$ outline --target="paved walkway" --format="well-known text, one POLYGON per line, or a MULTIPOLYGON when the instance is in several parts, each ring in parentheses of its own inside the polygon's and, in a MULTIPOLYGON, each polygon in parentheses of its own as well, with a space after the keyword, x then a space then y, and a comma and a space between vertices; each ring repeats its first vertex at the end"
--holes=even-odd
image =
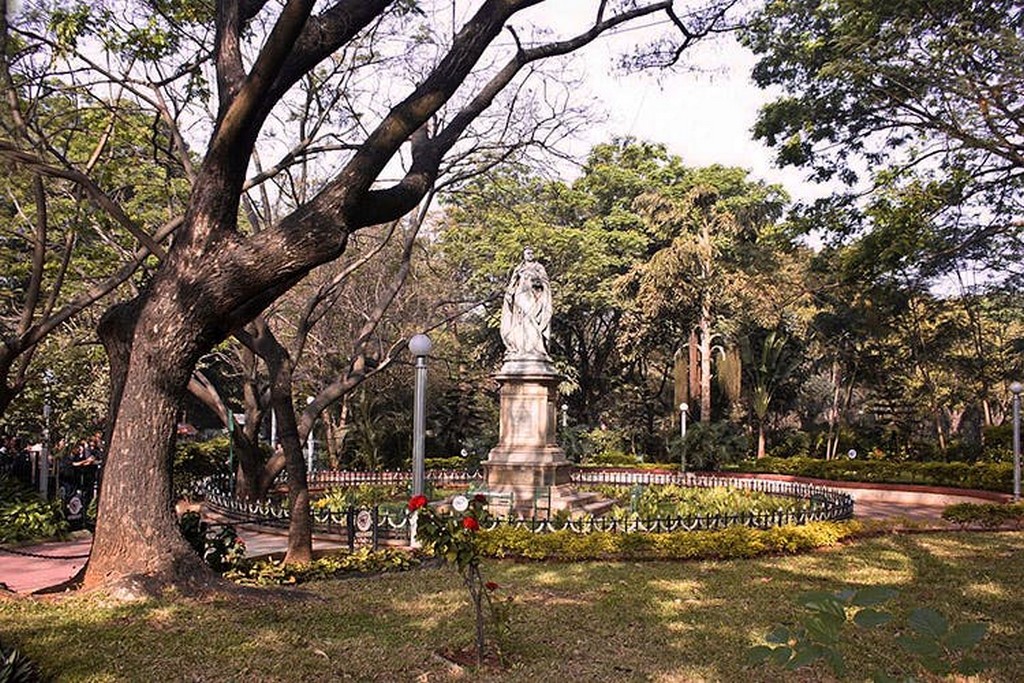
MULTIPOLYGON (((900 486, 838 483, 790 477, 759 475, 759 478, 772 478, 786 480, 812 481, 849 493, 855 500, 855 518, 904 518, 932 523, 940 527, 950 526, 941 519, 941 512, 948 505, 963 502, 993 502, 1010 500, 1008 495, 985 492, 918 486, 900 486)), ((89 532, 76 532, 70 540, 0 550, 0 583, 15 593, 30 593, 66 582, 80 570, 87 559, 92 540, 89 532)), ((272 532, 258 526, 241 524, 236 526, 239 536, 245 541, 248 556, 258 556, 285 551, 287 539, 283 532, 272 532)), ((343 543, 335 540, 315 539, 314 550, 342 547, 343 543)))

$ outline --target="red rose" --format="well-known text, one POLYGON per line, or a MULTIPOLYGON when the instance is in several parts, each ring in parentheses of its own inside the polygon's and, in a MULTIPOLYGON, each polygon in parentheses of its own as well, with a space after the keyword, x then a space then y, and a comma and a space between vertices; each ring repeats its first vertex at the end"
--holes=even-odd
POLYGON ((494 591, 500 588, 500 585, 492 581, 485 582, 485 588, 489 591, 494 591))
POLYGON ((479 524, 477 520, 473 517, 468 516, 463 518, 462 523, 463 528, 472 531, 477 531, 479 528, 479 524))
POLYGON ((483 504, 487 502, 487 499, 485 495, 480 493, 475 494, 473 499, 475 502, 483 504))
POLYGON ((415 511, 423 507, 427 504, 428 500, 426 496, 422 495, 416 495, 409 500, 408 506, 408 510, 411 512, 415 511))

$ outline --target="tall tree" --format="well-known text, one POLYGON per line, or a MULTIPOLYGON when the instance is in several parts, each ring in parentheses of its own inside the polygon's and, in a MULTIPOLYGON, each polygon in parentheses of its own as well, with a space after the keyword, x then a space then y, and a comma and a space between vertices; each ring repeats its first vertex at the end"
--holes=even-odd
POLYGON ((637 265, 619 284, 631 306, 628 344, 637 349, 656 347, 676 349, 676 364, 686 365, 690 399, 697 399, 699 420, 712 421, 713 356, 736 344, 734 332, 742 320, 777 320, 781 311, 799 301, 800 285, 792 286, 798 272, 791 263, 794 249, 774 227, 788 199, 780 187, 749 181, 745 170, 715 166, 691 170, 681 181, 669 186, 653 189, 638 198, 636 205, 649 224, 649 230, 665 237, 665 246, 637 265), (767 291, 780 292, 779 296, 764 296, 767 291))
POLYGON ((1024 246, 1021 223, 1024 141, 1020 134, 1023 111, 1019 95, 1024 85, 1024 69, 1020 57, 1024 44, 1024 14, 1018 2, 962 0, 890 2, 886 0, 789 0, 767 3, 743 35, 745 43, 761 56, 753 75, 761 87, 781 87, 783 94, 762 109, 754 134, 778 149, 778 162, 812 168, 817 179, 843 181, 863 193, 865 180, 887 192, 858 202, 856 195, 841 195, 820 201, 809 225, 842 238, 866 228, 879 229, 878 218, 863 214, 864 207, 901 207, 926 219, 888 223, 883 243, 930 278, 953 271, 957 263, 976 261, 1004 275, 1017 272, 1024 246))
MULTIPOLYGON (((697 39, 722 28, 733 2, 708 3, 677 14, 672 2, 618 3, 596 2, 590 22, 568 38, 521 42, 522 23, 510 42, 497 43, 507 26, 540 0, 488 0, 478 3, 444 46, 416 43, 420 3, 340 0, 317 7, 310 0, 288 0, 279 7, 260 2, 221 0, 209 15, 205 5, 132 4, 103 30, 110 64, 138 71, 123 81, 134 85, 194 76, 208 56, 216 84, 215 121, 195 172, 195 180, 182 223, 156 272, 138 298, 108 314, 102 332, 112 360, 117 408, 86 585, 117 583, 136 591, 206 576, 204 568, 178 533, 170 504, 169 456, 179 404, 196 361, 215 344, 243 326, 318 265, 338 257, 352 231, 398 218, 414 207, 431 188, 441 162, 501 91, 520 82, 520 74, 535 62, 577 51, 611 29, 660 13, 674 33, 653 47, 654 61, 674 60, 697 39), (275 109, 299 81, 366 31, 386 30, 398 38, 405 53, 420 45, 433 57, 405 93, 392 98, 384 88, 373 94, 373 102, 387 104, 383 112, 370 107, 348 137, 329 181, 322 190, 260 232, 249 232, 239 219, 241 201, 257 146, 282 131, 267 126, 275 109), (128 47, 126 62, 118 59, 133 32, 115 34, 122 24, 138 20, 138 30, 171 37, 161 42, 163 63, 128 47), (382 182, 389 163, 403 148, 409 151, 408 164, 398 182, 382 182), (193 41, 195 61, 168 62, 185 41, 193 41), (200 30, 183 36, 177 27, 187 24, 200 30), (447 106, 451 117, 436 118, 447 106)), ((92 62, 82 53, 77 67, 109 77, 117 71, 92 62)))

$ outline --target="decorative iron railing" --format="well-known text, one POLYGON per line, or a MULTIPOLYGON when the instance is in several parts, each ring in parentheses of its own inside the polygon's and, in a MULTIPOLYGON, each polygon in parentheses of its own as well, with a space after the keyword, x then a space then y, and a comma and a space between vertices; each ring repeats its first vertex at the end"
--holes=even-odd
MULTIPOLYGON (((725 487, 799 499, 807 503, 796 509, 738 513, 646 518, 631 514, 603 517, 587 516, 580 518, 548 517, 494 516, 485 524, 485 528, 508 526, 527 529, 539 533, 561 530, 577 533, 600 532, 667 532, 723 529, 735 525, 759 528, 847 519, 853 516, 853 500, 848 494, 819 485, 756 479, 740 479, 685 473, 577 470, 572 477, 572 483, 578 485, 619 485, 634 486, 675 485, 706 488, 725 487)), ((351 546, 359 533, 371 535, 374 543, 381 538, 408 538, 409 516, 404 505, 397 504, 392 506, 359 507, 351 506, 344 510, 313 509, 311 513, 315 532, 347 536, 351 546)), ((214 510, 245 522, 280 527, 287 527, 289 515, 286 506, 270 501, 247 502, 239 500, 230 493, 226 480, 213 478, 206 481, 205 502, 214 510)), ((362 485, 384 485, 407 484, 412 480, 409 472, 319 472, 311 476, 311 485, 342 487, 362 485)), ((429 471, 426 478, 434 487, 479 484, 484 480, 479 472, 429 471)))

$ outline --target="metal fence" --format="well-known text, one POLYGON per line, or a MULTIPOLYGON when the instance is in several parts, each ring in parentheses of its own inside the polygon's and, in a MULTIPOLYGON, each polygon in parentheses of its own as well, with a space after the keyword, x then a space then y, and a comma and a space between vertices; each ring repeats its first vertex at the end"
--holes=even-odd
MULTIPOLYGON (((578 470, 571 476, 574 485, 611 485, 640 486, 674 485, 705 488, 725 487, 799 499, 807 503, 799 509, 743 513, 644 518, 634 514, 604 517, 586 516, 575 520, 561 516, 548 517, 494 516, 483 527, 492 529, 502 526, 524 528, 537 533, 565 530, 575 533, 604 532, 665 532, 715 530, 737 525, 761 529, 784 525, 847 519, 853 516, 853 500, 848 494, 818 485, 753 479, 739 479, 701 475, 655 472, 578 470)), ((351 547, 359 538, 370 538, 375 546, 379 539, 409 538, 409 516, 404 505, 366 507, 350 506, 343 511, 311 510, 315 532, 346 536, 351 547)), ((287 528, 290 513, 283 505, 269 501, 248 502, 235 499, 224 479, 211 478, 205 483, 205 501, 212 509, 245 522, 287 528)), ((410 472, 319 472, 310 478, 320 486, 341 487, 364 485, 405 485, 411 482, 410 472)), ((427 481, 436 487, 480 484, 483 480, 480 472, 427 471, 427 481)))

